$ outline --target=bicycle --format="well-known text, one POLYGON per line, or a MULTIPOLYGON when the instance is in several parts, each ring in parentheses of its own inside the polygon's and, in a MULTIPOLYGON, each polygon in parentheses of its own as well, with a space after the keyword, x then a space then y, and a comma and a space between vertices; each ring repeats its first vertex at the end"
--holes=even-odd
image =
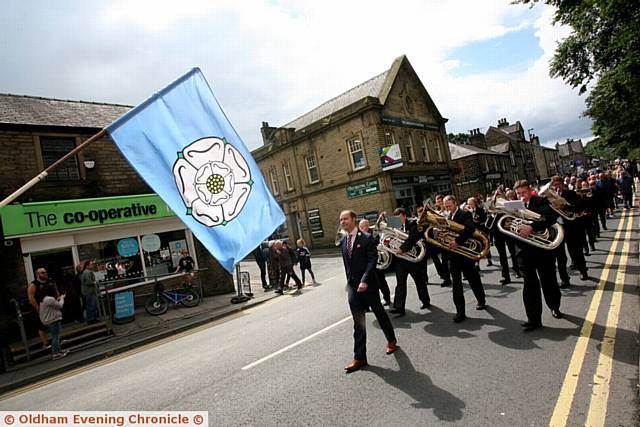
POLYGON ((166 290, 161 282, 157 282, 154 286, 154 294, 147 299, 145 303, 145 310, 152 315, 160 315, 166 313, 168 310, 170 301, 175 306, 180 304, 186 307, 194 307, 198 305, 200 301, 200 295, 195 291, 189 288, 166 290))

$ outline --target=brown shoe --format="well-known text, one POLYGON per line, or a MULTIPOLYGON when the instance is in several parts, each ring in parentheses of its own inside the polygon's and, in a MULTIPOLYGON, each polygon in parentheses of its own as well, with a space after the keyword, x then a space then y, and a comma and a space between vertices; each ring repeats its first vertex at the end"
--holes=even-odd
POLYGON ((344 368, 347 374, 358 370, 365 366, 367 366, 367 362, 366 360, 362 360, 354 359, 351 363, 344 368))
POLYGON ((388 342, 386 349, 386 354, 389 355, 395 352, 397 347, 397 339, 393 339, 392 341, 388 342))

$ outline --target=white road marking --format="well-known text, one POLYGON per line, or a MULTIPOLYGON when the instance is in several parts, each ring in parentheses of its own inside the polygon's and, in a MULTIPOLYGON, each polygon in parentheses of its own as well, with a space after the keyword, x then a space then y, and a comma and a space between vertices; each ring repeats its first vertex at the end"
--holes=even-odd
POLYGON ((268 360, 293 348, 341 324, 352 318, 351 314, 349 316, 310 335, 283 348, 260 359, 241 368, 243 370, 247 370, 252 368, 268 360))

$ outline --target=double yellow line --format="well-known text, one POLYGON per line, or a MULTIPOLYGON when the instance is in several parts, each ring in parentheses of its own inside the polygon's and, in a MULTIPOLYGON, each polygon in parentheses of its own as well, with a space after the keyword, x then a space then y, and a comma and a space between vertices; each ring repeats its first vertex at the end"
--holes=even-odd
POLYGON ((625 270, 629 255, 629 245, 633 227, 633 217, 628 215, 629 211, 625 211, 622 217, 608 256, 584 322, 577 342, 552 416, 549 425, 553 427, 562 427, 566 426, 577 387, 590 338, 612 265, 618 251, 622 246, 622 252, 616 277, 614 290, 607 319, 606 328, 596 371, 593 382, 594 386, 589 408, 586 425, 591 426, 604 426, 609 392, 610 379, 612 370, 615 339, 623 292, 625 277, 625 270), (619 240, 625 230, 624 240, 619 240))

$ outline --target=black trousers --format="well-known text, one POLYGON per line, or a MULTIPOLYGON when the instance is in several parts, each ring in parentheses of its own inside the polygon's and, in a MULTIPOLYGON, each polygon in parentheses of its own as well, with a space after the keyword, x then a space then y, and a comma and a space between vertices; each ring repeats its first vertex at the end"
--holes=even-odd
POLYGON ((417 263, 413 263, 400 258, 396 258, 395 271, 397 284, 396 284, 393 308, 404 310, 407 296, 407 280, 409 274, 415 282, 420 301, 424 304, 430 304, 430 299, 427 287, 427 282, 426 263, 423 261, 417 263))
POLYGON ((376 274, 378 281, 379 287, 382 294, 384 300, 390 303, 391 302, 390 289, 387 281, 385 275, 384 271, 377 269, 376 270, 376 274))
POLYGON ((601 225, 604 230, 607 230, 606 221, 606 207, 604 207, 599 210, 598 215, 599 216, 601 225))
POLYGON ((301 279, 296 275, 293 265, 291 266, 281 266, 280 270, 280 274, 277 289, 281 291, 284 287, 285 282, 289 283, 288 282, 291 277, 297 285, 300 286, 302 285, 301 279))
POLYGON ((453 301, 456 308, 456 313, 465 315, 465 301, 462 283, 462 273, 466 277, 478 303, 483 305, 486 303, 484 290, 478 270, 475 267, 474 261, 460 255, 449 253, 449 268, 451 272, 453 292, 453 301))
MULTIPOLYGON (((586 274, 588 270, 587 269, 583 251, 583 242, 585 239, 585 231, 581 223, 575 223, 569 227, 565 227, 565 240, 568 252, 573 264, 582 274, 586 274)), ((580 219, 577 219, 573 222, 580 221, 580 219)))
POLYGON ((309 271, 309 275, 310 274, 313 281, 316 282, 315 276, 310 266, 308 267, 304 267, 300 266, 301 274, 301 280, 304 284, 305 280, 305 271, 309 271))
POLYGON ((395 334, 390 320, 381 303, 377 286, 372 286, 368 288, 366 292, 358 293, 357 290, 358 285, 349 284, 347 287, 348 291, 348 300, 354 324, 354 359, 361 360, 366 360, 366 313, 367 307, 370 307, 376 318, 388 342, 395 340, 395 334))
POLYGON ((512 259, 512 264, 514 272, 519 274, 519 269, 516 254, 515 242, 510 238, 499 231, 494 231, 494 243, 499 255, 499 259, 502 270, 502 278, 510 279, 508 258, 507 253, 507 248, 512 259))
POLYGON ((567 271, 567 263, 566 244, 564 239, 561 244, 552 252, 554 256, 561 282, 564 284, 570 284, 570 279, 569 275, 567 271))
POLYGON ((528 320, 530 323, 541 323, 542 311, 541 289, 548 307, 552 310, 559 310, 561 297, 560 289, 557 282, 553 259, 554 255, 553 251, 548 251, 531 247, 527 248, 523 247, 526 243, 518 243, 518 261, 524 281, 523 294, 523 301, 528 320))
POLYGON ((262 285, 263 288, 267 288, 269 286, 266 278, 267 274, 267 269, 266 262, 263 261, 261 262, 258 261, 257 264, 260 270, 261 279, 262 285))

